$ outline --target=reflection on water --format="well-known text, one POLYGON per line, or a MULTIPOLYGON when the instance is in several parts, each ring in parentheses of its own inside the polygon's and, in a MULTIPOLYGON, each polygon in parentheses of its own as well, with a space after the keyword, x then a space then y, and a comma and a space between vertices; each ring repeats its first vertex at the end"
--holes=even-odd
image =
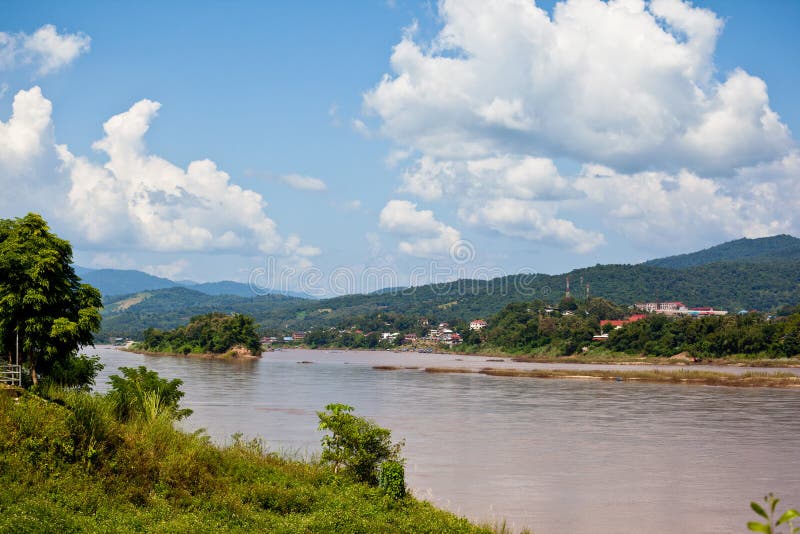
POLYGON ((514 528, 530 527, 540 533, 699 533, 740 532, 750 518, 748 503, 773 490, 787 505, 800 506, 799 391, 494 377, 475 374, 431 374, 416 370, 376 371, 370 367, 390 360, 419 366, 418 356, 375 353, 332 353, 301 351, 266 353, 264 359, 232 362, 185 358, 151 357, 98 348, 106 367, 98 381, 98 390, 105 390, 107 378, 120 366, 145 365, 166 377, 184 380, 185 404, 195 412, 184 424, 189 429, 204 428, 217 442, 226 443, 235 432, 262 437, 273 449, 309 455, 319 451, 316 412, 332 401, 347 403, 406 440, 407 480, 416 495, 476 520, 505 520, 514 528))

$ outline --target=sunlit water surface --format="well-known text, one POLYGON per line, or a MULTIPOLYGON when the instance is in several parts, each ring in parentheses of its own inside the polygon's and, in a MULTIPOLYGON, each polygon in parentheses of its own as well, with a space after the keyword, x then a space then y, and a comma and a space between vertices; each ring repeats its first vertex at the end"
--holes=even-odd
POLYGON ((331 402, 343 402, 391 430, 395 439, 405 439, 406 478, 415 495, 476 521, 503 521, 516 530, 527 527, 538 533, 705 533, 744 532, 746 522, 755 518, 747 504, 772 490, 786 503, 800 507, 800 390, 641 384, 618 382, 493 377, 476 374, 432 374, 418 370, 378 371, 372 365, 486 367, 507 365, 474 358, 439 355, 294 350, 265 353, 261 360, 233 361, 144 356, 99 346, 97 352, 106 366, 97 381, 97 390, 106 390, 107 377, 121 366, 145 365, 165 377, 183 379, 184 405, 195 412, 183 425, 191 430, 203 427, 214 440, 224 445, 235 432, 262 438, 274 450, 309 456, 319 452, 316 412, 331 402))

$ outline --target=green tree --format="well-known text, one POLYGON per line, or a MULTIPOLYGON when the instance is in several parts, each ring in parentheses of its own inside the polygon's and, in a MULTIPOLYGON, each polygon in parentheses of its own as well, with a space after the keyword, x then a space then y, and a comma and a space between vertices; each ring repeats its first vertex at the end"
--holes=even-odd
POLYGON ((0 220, 0 350, 10 356, 16 349, 18 339, 21 355, 30 372, 33 383, 38 384, 40 376, 62 382, 74 376, 91 383, 98 368, 87 364, 86 360, 78 357, 78 351, 82 346, 93 345, 93 334, 100 329, 101 294, 97 289, 81 283, 72 266, 72 249, 70 243, 50 232, 47 224, 41 216, 31 213, 23 218, 0 220), (77 365, 83 372, 74 372, 77 365))
POLYGON ((179 420, 192 414, 192 410, 180 408, 179 401, 185 394, 178 388, 184 383, 179 379, 169 380, 162 378, 154 371, 149 370, 143 366, 136 368, 120 367, 123 376, 115 375, 110 376, 111 389, 108 394, 114 406, 116 415, 119 420, 125 421, 138 417, 148 419, 154 407, 156 412, 165 412, 173 419, 179 420))
POLYGON ((379 468, 384 461, 403 462, 399 455, 402 443, 392 444, 390 430, 380 427, 371 421, 351 414, 354 407, 342 404, 328 404, 324 412, 318 412, 319 422, 319 429, 331 432, 321 439, 323 450, 321 458, 323 462, 333 464, 335 473, 342 470, 360 481, 375 485, 379 483, 379 468))

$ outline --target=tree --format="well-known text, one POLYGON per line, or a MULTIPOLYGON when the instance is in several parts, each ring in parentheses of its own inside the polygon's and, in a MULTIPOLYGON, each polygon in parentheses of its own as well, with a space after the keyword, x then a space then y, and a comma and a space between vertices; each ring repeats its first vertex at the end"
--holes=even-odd
POLYGON ((380 427, 371 421, 351 414, 353 407, 342 404, 328 404, 325 412, 318 412, 320 430, 327 430, 332 434, 322 437, 322 461, 333 464, 336 473, 341 469, 360 481, 375 485, 379 483, 379 468, 384 461, 403 462, 399 455, 402 443, 392 444, 390 430, 380 427))
POLYGON ((73 368, 77 366, 87 370, 85 358, 78 357, 78 351, 82 346, 93 345, 93 333, 100 329, 101 294, 97 289, 81 283, 72 266, 72 249, 70 243, 52 234, 42 216, 31 213, 23 218, 0 220, 0 351, 10 355, 15 351, 18 339, 21 355, 30 372, 33 383, 38 384, 39 377, 46 376, 56 381, 77 375, 83 381, 92 382, 98 366, 90 367, 89 372, 75 373, 73 368))

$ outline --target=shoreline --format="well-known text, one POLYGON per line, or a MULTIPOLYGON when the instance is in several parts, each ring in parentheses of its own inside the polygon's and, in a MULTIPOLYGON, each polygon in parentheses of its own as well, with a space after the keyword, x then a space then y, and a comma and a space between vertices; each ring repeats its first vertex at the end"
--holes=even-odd
MULTIPOLYGON (((443 356, 449 360, 433 361, 418 360, 403 362, 391 361, 381 358, 365 364, 378 371, 416 371, 430 373, 480 374, 489 376, 526 378, 584 380, 601 380, 605 381, 741 387, 759 387, 789 389, 800 388, 800 375, 793 371, 768 372, 766 367, 749 366, 746 362, 722 364, 708 362, 698 363, 682 361, 612 361, 606 360, 596 363, 586 361, 509 357, 501 358, 497 355, 460 354, 451 352, 436 352, 423 355, 436 355, 438 360, 443 356), (491 362, 500 363, 501 367, 476 365, 491 362), (543 364, 546 368, 530 368, 525 364, 543 364), (566 364, 564 368, 552 367, 561 363, 566 364), (461 362, 470 366, 459 365, 454 362, 461 362), (590 368, 598 365, 606 368, 590 368)), ((263 356, 201 353, 168 353, 113 347, 119 350, 146 356, 188 358, 238 362, 258 360, 263 356)), ((271 352, 291 354, 296 351, 306 351, 324 354, 331 351, 344 355, 362 353, 397 356, 410 355, 423 356, 415 351, 400 351, 320 348, 316 349, 293 347, 271 352)), ((302 360, 295 363, 312 364, 320 361, 302 360)), ((784 365, 784 369, 794 369, 799 366, 784 365)))
POLYGON ((186 353, 188 354, 179 353, 148 351, 140 349, 135 349, 127 347, 112 347, 121 351, 157 357, 171 357, 188 358, 203 359, 222 360, 235 361, 239 360, 244 361, 249 361, 261 359, 261 355, 254 355, 234 351, 230 351, 223 353, 186 353))
MULTIPOLYGON (((424 368, 427 373, 472 373, 490 376, 551 379, 602 380, 620 382, 662 383, 735 387, 762 387, 791 389, 800 387, 800 377, 785 373, 748 372, 740 375, 718 372, 694 370, 624 370, 620 371, 588 370, 579 371, 577 375, 574 370, 561 369, 545 370, 526 370, 487 368, 476 370, 463 368, 439 367, 424 368)), ((383 365, 381 370, 392 370, 383 365)), ((413 368, 397 368, 400 370, 413 368)))
MULTIPOLYGON (((459 351, 441 351, 435 350, 429 354, 482 358, 501 358, 505 361, 519 363, 539 363, 577 365, 617 365, 640 366, 708 367, 769 368, 800 368, 800 357, 768 359, 726 358, 696 360, 680 355, 669 357, 650 356, 642 354, 632 355, 617 353, 587 354, 564 356, 556 356, 544 354, 516 354, 499 351, 463 352, 459 351)), ((418 349, 395 349, 331 347, 313 347, 302 345, 303 346, 281 347, 279 351, 290 350, 361 352, 419 353, 418 349)))

